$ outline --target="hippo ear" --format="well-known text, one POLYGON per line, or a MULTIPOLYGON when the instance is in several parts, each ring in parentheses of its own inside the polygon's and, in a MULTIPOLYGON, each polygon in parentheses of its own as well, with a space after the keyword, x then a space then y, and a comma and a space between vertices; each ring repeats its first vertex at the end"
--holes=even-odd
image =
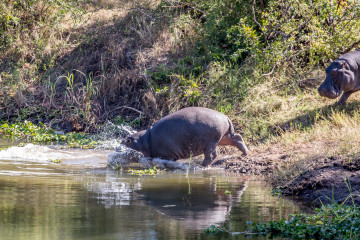
POLYGON ((343 63, 341 68, 343 68, 347 69, 347 63, 345 62, 343 63))

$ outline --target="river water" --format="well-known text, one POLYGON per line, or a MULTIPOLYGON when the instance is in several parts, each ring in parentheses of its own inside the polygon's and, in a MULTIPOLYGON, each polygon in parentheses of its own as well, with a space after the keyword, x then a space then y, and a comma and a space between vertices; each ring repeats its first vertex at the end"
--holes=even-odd
MULTIPOLYGON (((187 175, 185 172, 175 172, 160 174, 156 176, 136 176, 106 168, 106 155, 112 151, 106 150, 65 150, 29 144, 24 147, 13 147, 0 151, 0 240, 76 239, 229 239, 230 235, 214 236, 205 234, 204 229, 211 225, 221 225, 233 232, 246 231, 246 221, 254 222, 276 220, 301 211, 297 203, 285 198, 270 195, 271 190, 263 181, 248 177, 231 175, 220 169, 192 172, 187 175), (56 159, 61 159, 61 163, 54 163, 56 159)), ((250 239, 242 235, 231 237, 231 239, 250 239)), ((251 239, 267 239, 266 237, 252 236, 251 239)), ((0 141, 0 149, 9 142, 0 141)))

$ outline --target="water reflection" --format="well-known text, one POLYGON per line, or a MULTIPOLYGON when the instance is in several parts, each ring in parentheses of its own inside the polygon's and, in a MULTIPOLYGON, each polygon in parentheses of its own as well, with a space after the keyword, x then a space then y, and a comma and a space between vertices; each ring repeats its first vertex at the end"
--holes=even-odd
POLYGON ((245 182, 234 182, 224 176, 213 176, 210 174, 199 173, 199 174, 187 177, 183 175, 176 177, 148 178, 144 181, 141 190, 136 192, 140 195, 138 200, 143 200, 146 204, 152 206, 159 212, 172 217, 183 222, 185 228, 202 230, 211 224, 223 222, 226 218, 231 209, 232 203, 240 197, 245 186, 245 182), (231 192, 231 195, 224 194, 226 191, 231 192))
MULTIPOLYGON (((247 219, 254 222, 278 219, 292 213, 300 211, 294 203, 285 199, 271 196, 269 190, 263 182, 250 180, 228 175, 221 171, 202 171, 188 176, 184 173, 170 173, 153 177, 147 176, 131 176, 108 169, 89 167, 83 169, 70 164, 56 164, 16 160, 8 160, 3 159, 0 163, 0 227, 1 239, 152 239, 227 239, 227 236, 214 237, 205 235, 202 230, 212 224, 222 224, 231 231, 244 231, 247 219)), ((232 239, 246 239, 242 235, 232 239)), ((251 239, 264 239, 259 236, 251 239)))
MULTIPOLYGON (((84 178, 78 177, 77 180, 82 181, 85 189, 91 193, 91 197, 97 200, 97 203, 102 205, 106 208, 125 205, 130 205, 132 200, 134 200, 134 191, 142 189, 142 184, 139 178, 135 178, 130 176, 126 178, 122 176, 120 178, 119 174, 112 170, 103 171, 104 176, 102 178, 96 177, 95 173, 93 178, 84 178)), ((97 172, 99 176, 99 169, 97 172)))

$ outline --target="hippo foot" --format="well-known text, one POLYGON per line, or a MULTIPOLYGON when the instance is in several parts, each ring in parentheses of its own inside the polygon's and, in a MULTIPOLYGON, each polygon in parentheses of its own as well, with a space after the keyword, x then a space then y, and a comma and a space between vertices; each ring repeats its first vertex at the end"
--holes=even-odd
POLYGON ((334 105, 335 106, 342 106, 346 104, 346 102, 342 101, 338 100, 340 101, 335 102, 334 105))

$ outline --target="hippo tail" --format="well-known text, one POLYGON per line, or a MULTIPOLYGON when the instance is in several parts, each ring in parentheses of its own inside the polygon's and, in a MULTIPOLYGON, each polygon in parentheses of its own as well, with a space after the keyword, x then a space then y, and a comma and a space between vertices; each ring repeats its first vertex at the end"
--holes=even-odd
POLYGON ((228 117, 227 119, 229 126, 229 133, 232 138, 235 134, 234 129, 234 127, 230 119, 228 117))

